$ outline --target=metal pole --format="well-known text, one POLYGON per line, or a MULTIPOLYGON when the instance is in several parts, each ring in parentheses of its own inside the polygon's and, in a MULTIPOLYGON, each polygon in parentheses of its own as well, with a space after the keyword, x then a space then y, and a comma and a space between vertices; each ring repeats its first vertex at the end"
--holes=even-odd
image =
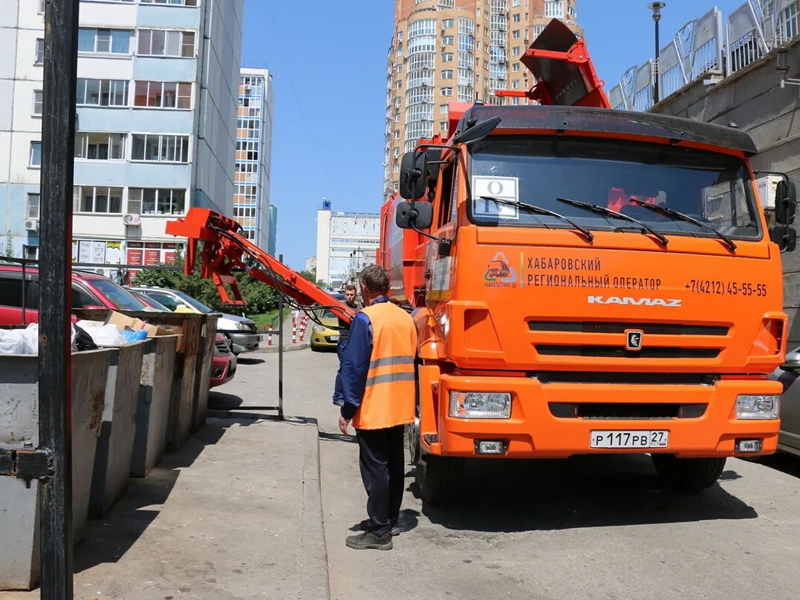
POLYGON ((52 476, 42 482, 39 502, 41 529, 41 599, 46 600, 73 600, 71 439, 72 403, 70 394, 71 332, 71 258, 73 165, 79 0, 47 0, 44 31, 45 43, 42 134, 41 198, 39 284, 39 426, 40 448, 51 454, 52 476))
MULTIPOLYGON (((279 313, 278 317, 279 325, 278 346, 279 344, 278 369, 278 416, 281 421, 284 418, 283 403, 284 396, 283 391, 283 370, 284 348, 284 303, 283 294, 279 292, 279 313)), ((278 256, 279 262, 283 263, 283 253, 278 256)))
POLYGON ((655 60, 653 72, 654 74, 654 87, 653 94, 654 104, 660 102, 660 91, 659 87, 660 73, 660 30, 661 10, 666 6, 665 2, 657 1, 649 4, 648 8, 652 10, 655 29, 655 60))
POLYGON ((22 267, 22 285, 21 290, 22 298, 21 296, 22 306, 22 325, 27 325, 27 296, 26 292, 27 284, 27 262, 25 258, 27 245, 23 245, 23 256, 21 265, 22 267))

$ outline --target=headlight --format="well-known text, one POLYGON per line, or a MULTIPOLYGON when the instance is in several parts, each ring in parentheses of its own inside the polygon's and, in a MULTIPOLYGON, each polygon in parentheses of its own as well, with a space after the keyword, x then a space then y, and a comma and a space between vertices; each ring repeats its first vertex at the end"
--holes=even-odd
POLYGON ((738 395, 736 405, 736 415, 737 419, 779 419, 780 396, 776 395, 738 395))
POLYGON ((511 405, 511 393, 465 392, 450 391, 450 416, 455 418, 472 419, 510 419, 511 405))
POLYGON ((317 333, 321 333, 325 331, 327 329, 323 326, 319 325, 314 325, 312 329, 313 329, 313 331, 317 333))
POLYGON ((236 324, 236 328, 239 330, 244 331, 248 331, 251 329, 249 325, 250 324, 240 322, 236 324))

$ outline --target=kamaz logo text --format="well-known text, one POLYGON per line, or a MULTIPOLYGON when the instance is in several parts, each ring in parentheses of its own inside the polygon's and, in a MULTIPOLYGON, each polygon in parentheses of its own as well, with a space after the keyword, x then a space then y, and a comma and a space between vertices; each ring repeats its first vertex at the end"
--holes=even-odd
POLYGON ((682 299, 643 298, 623 297, 612 296, 610 297, 598 296, 589 296, 588 298, 588 304, 617 305, 652 306, 675 307, 682 307, 682 299))

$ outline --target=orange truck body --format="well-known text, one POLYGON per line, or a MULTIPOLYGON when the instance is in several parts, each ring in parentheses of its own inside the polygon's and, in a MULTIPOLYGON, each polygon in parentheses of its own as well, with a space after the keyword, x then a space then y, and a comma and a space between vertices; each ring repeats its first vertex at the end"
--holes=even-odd
POLYGON ((422 452, 435 456, 474 457, 480 440, 501 440, 506 444, 500 458, 563 458, 578 454, 664 452, 683 458, 736 456, 736 439, 762 439, 761 455, 776 451, 779 420, 737 420, 736 405, 738 395, 780 395, 782 386, 766 377, 783 361, 787 328, 783 305, 780 249, 770 241, 763 211, 757 213, 759 237, 737 241, 735 253, 715 236, 669 235, 668 247, 637 231, 594 230, 591 242, 571 228, 487 226, 469 218, 471 154, 465 146, 456 151, 452 135, 468 121, 500 114, 501 126, 486 139, 569 139, 632 142, 658 147, 685 147, 735 157, 745 164, 748 192, 757 198, 745 135, 735 132, 742 144, 725 147, 723 129, 700 123, 694 135, 680 135, 687 121, 604 109, 537 106, 472 107, 451 104, 451 136, 438 156, 445 163, 433 173, 432 184, 433 226, 424 232, 452 241, 449 255, 440 255, 437 242, 395 224, 395 211, 402 199, 396 193, 383 205, 379 261, 391 274, 391 299, 411 309, 419 332, 419 436, 422 452), (451 392, 511 393, 510 419, 467 419, 451 416, 451 392), (593 448, 589 438, 597 431, 667 431, 670 439, 666 448, 593 448), (455 184, 444 183, 446 162, 456 160, 455 184), (630 333, 639 334, 642 347, 633 350, 625 347, 630 333), (578 124, 583 118, 601 123, 590 126, 578 124))

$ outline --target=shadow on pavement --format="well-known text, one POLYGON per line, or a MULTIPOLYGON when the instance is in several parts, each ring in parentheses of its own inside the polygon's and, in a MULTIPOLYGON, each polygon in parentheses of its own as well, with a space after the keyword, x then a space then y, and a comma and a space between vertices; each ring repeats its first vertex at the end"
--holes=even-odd
POLYGON ((792 476, 800 478, 800 457, 784 453, 780 453, 762 457, 757 462, 762 465, 792 476))
POLYGON ((258 358, 238 356, 237 359, 237 365, 258 365, 262 364, 266 362, 264 359, 258 358))
POLYGON ((353 435, 349 435, 345 436, 340 433, 329 433, 320 431, 319 436, 320 440, 327 441, 336 441, 350 443, 357 443, 357 438, 353 435))
POLYGON ((240 407, 244 404, 244 400, 239 396, 211 390, 209 393, 208 408, 209 410, 218 409, 228 409, 240 407))
POLYGON ((115 563, 133 546, 159 514, 160 510, 147 507, 157 507, 164 504, 172 491, 183 469, 191 466, 207 446, 215 444, 223 437, 226 427, 218 424, 210 424, 193 436, 185 446, 175 453, 167 454, 160 464, 144 479, 130 479, 130 484, 126 492, 105 519, 89 522, 85 540, 75 551, 75 572, 80 572, 102 563, 115 563))
MULTIPOLYGON (((448 506, 433 506, 423 501, 423 514, 432 522, 450 529, 492 532, 516 532, 662 523, 675 523, 725 519, 755 519, 758 515, 754 509, 726 491, 718 484, 695 496, 683 496, 666 493, 659 486, 659 480, 648 456, 581 456, 563 460, 513 461, 472 461, 467 463, 463 488, 458 499, 448 506)), ((723 482, 741 477, 734 471, 728 470, 723 473, 723 482)), ((416 497, 421 498, 415 482, 408 488, 416 497)))

